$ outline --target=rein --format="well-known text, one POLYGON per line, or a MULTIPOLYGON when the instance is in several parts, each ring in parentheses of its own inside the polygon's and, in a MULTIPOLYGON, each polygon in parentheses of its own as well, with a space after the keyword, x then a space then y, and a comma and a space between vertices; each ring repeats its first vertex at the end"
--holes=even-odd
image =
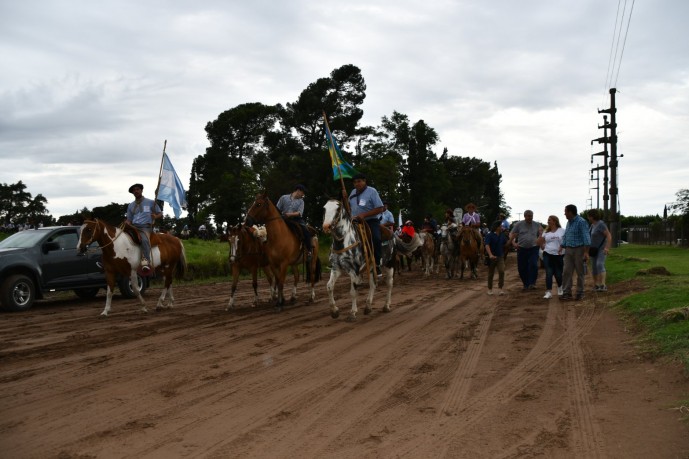
MULTIPOLYGON (((122 230, 118 235, 117 231, 115 237, 108 243, 104 245, 100 245, 101 250, 102 249, 109 246, 114 244, 115 240, 122 234, 125 232, 123 230, 124 226, 124 222, 118 227, 122 230)), ((85 222, 95 223, 96 227, 96 228, 100 229, 102 223, 98 220, 92 221, 94 220, 88 220, 85 222)), ((94 242, 93 236, 92 236, 89 241, 87 245, 93 242, 94 242)), ((106 229, 104 224, 104 231, 107 235, 107 227, 106 229)), ((108 236, 110 236, 109 233, 108 236)))

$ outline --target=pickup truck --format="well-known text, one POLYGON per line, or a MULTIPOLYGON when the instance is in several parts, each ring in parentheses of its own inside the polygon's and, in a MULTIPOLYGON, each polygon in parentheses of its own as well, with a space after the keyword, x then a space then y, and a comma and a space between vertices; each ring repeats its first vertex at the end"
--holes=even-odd
MULTIPOLYGON (((96 243, 91 245, 86 255, 79 255, 77 249, 80 227, 76 226, 55 226, 22 231, 14 234, 0 242, 0 302, 4 308, 13 311, 24 311, 30 309, 36 299, 42 299, 47 292, 73 290, 79 298, 94 298, 101 288, 107 288, 105 276, 98 264, 102 252, 96 243)), ((121 294, 128 299, 135 297, 129 278, 118 278, 117 283, 121 294)), ((138 281, 142 294, 148 286, 148 281, 139 276, 138 281)))

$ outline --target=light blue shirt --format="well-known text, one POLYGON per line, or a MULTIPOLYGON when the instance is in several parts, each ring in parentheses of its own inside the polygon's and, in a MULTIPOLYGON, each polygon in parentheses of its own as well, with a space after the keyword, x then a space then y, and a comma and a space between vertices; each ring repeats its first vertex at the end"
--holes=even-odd
POLYGON ((135 227, 152 227, 153 219, 150 213, 160 213, 161 211, 154 201, 150 199, 142 197, 141 202, 134 201, 128 205, 126 217, 135 227))
MULTIPOLYGON (((352 190, 349 197, 353 218, 354 217, 377 208, 383 207, 384 205, 376 189, 372 187, 368 186, 358 195, 356 189, 352 190)), ((366 218, 369 219, 377 219, 377 215, 366 218)))
POLYGON ((394 225, 394 217, 391 211, 390 211, 386 209, 384 212, 378 215, 381 224, 383 224, 390 223, 394 225))

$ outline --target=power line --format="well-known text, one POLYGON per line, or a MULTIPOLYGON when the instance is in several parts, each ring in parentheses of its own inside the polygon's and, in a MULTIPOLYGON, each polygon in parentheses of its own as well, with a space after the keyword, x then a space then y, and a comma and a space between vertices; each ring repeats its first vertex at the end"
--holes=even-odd
POLYGON ((626 43, 626 39, 628 34, 629 27, 634 6, 635 0, 632 0, 632 4, 628 18, 627 27, 625 31, 625 37, 624 35, 623 45, 618 66, 617 73, 615 78, 615 82, 614 86, 617 86, 617 82, 621 66, 622 58, 624 51, 626 43))
POLYGON ((608 65, 604 86, 603 105, 605 102, 605 100, 609 86, 609 82, 611 79, 611 65, 614 69, 613 62, 613 51, 615 47, 615 38, 617 34, 617 26, 619 15, 621 0, 618 0, 618 6, 616 14, 614 29, 612 39, 610 52, 608 65))

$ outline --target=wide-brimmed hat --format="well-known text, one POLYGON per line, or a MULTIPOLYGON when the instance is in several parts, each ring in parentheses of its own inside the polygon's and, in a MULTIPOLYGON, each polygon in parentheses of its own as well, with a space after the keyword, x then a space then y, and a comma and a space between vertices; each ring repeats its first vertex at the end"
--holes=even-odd
POLYGON ((137 187, 142 189, 143 191, 144 186, 142 184, 138 183, 136 183, 129 187, 129 193, 133 193, 133 189, 137 187))
POLYGON ((356 173, 352 178, 352 180, 359 180, 357 179, 365 180, 367 179, 366 175, 362 173, 356 173))
POLYGON ((470 211, 468 210, 472 209, 476 210, 476 205, 473 203, 468 203, 465 207, 465 211, 470 211))

